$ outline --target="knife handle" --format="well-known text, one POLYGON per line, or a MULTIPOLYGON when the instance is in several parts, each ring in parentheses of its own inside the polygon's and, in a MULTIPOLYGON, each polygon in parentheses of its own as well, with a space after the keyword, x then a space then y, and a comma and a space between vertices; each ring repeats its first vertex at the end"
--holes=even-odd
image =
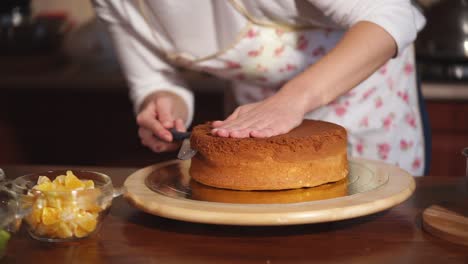
POLYGON ((170 128, 169 130, 172 135, 174 141, 181 141, 187 138, 190 138, 191 134, 191 132, 182 132, 178 131, 174 128, 170 128))

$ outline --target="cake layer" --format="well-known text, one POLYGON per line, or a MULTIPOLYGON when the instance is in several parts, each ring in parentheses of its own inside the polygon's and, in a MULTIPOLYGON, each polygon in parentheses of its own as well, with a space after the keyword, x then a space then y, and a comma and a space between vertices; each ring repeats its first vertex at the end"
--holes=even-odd
POLYGON ((328 122, 307 120, 287 134, 266 138, 225 138, 214 136, 210 133, 211 128, 208 124, 196 126, 193 131, 191 139, 191 146, 199 152, 192 159, 190 170, 191 177, 201 183, 215 187, 239 190, 275 190, 311 187, 330 182, 338 181, 346 177, 348 170, 348 164, 346 150, 346 130, 342 127, 328 122))
POLYGON ((265 159, 261 162, 256 162, 240 163, 236 166, 212 166, 209 162, 205 162, 197 157, 193 158, 190 170, 190 174, 193 179, 205 185, 221 188, 239 190, 278 190, 317 186, 325 183, 338 181, 346 177, 348 172, 346 154, 344 151, 342 154, 327 158, 308 161, 294 162, 278 162, 271 159, 265 159))

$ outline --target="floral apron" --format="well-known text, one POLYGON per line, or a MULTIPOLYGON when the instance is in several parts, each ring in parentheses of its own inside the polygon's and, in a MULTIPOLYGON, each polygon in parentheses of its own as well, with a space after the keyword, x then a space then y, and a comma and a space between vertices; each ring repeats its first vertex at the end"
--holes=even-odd
MULTIPOLYGON (((390 60, 376 72, 357 86, 327 105, 306 114, 304 118, 328 121, 339 124, 346 128, 348 133, 348 154, 352 157, 360 157, 379 160, 399 166, 414 175, 422 175, 424 167, 424 141, 418 100, 413 47, 411 46, 401 51, 397 57, 390 60)), ((250 16, 240 2, 231 1, 233 7, 247 18, 248 24, 239 34, 237 40, 229 47, 215 54, 202 58, 196 58, 186 53, 166 53, 169 60, 180 66, 199 71, 206 72, 221 78, 233 80, 233 91, 239 105, 260 101, 272 95, 288 81, 322 58, 343 36, 344 30, 308 28, 297 28, 276 24, 267 24, 250 16)))

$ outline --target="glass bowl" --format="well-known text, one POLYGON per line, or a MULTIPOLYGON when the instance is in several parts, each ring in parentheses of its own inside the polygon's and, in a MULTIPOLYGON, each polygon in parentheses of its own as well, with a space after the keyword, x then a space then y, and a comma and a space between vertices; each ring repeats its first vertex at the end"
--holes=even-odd
POLYGON ((51 242, 62 242, 79 240, 95 234, 99 229, 110 208, 113 198, 122 194, 123 189, 114 189, 111 178, 103 173, 92 171, 68 170, 55 170, 31 174, 16 178, 12 183, 12 190, 19 195, 20 204, 24 208, 29 208, 29 212, 24 216, 23 221, 27 225, 27 229, 30 235, 37 240, 51 242))
POLYGON ((21 218, 19 212, 19 206, 16 194, 6 187, 7 183, 3 181, 0 186, 0 259, 3 257, 7 249, 8 243, 11 235, 17 231, 21 222, 21 218))

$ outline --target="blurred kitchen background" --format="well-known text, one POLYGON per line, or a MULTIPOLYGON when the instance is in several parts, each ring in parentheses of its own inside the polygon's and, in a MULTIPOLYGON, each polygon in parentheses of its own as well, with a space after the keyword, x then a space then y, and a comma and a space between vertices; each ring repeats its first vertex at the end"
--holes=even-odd
MULTIPOLYGON (((140 145, 131 105, 127 95, 126 84, 119 69, 111 43, 103 27, 96 19, 90 0, 0 0, 0 164, 35 164, 119 166, 130 166, 139 167, 174 158, 176 153, 155 154, 140 145)), ((426 27, 417 40, 416 49, 423 94, 428 109, 432 135, 432 161, 429 175, 459 177, 465 174, 465 161, 460 152, 468 143, 468 0, 419 0, 419 4, 428 19, 426 27)), ((184 72, 196 97, 195 124, 224 117, 233 105, 228 83, 206 75, 184 72)))

